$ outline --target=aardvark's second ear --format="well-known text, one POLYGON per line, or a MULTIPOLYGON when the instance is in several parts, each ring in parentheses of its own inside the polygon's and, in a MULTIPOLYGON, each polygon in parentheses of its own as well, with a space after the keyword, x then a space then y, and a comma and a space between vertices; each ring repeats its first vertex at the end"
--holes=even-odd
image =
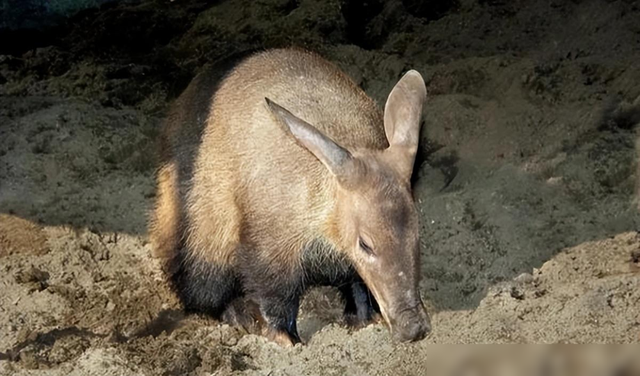
POLYGON ((398 161, 398 167, 406 178, 410 178, 419 141, 422 112, 427 93, 424 81, 419 72, 410 69, 398 82, 389 94, 384 111, 384 122, 385 132, 390 146, 388 151, 394 155, 394 159, 398 161))

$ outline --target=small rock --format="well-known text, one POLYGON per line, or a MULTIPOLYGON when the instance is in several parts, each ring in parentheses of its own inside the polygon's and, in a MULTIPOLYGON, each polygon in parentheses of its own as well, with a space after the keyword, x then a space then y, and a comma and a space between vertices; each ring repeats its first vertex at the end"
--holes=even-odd
POLYGON ((539 298, 545 295, 546 295, 547 291, 546 289, 543 289, 535 291, 534 296, 537 298, 539 298))
POLYGON ((534 280, 533 276, 529 273, 522 273, 514 279, 514 281, 525 284, 532 283, 534 280))
POLYGON ((514 285, 511 289, 510 294, 511 297, 518 300, 523 300, 525 296, 524 291, 515 286, 514 285))

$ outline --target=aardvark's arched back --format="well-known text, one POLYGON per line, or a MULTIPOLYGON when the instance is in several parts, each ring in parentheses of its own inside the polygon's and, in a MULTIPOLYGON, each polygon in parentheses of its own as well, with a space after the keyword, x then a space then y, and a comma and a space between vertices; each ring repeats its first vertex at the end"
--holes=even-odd
POLYGON ((300 297, 309 286, 326 285, 338 287, 346 300, 345 317, 350 325, 365 325, 380 313, 398 340, 415 340, 424 337, 431 328, 418 291, 420 269, 417 213, 412 200, 410 179, 418 142, 421 111, 427 93, 420 73, 408 71, 390 92, 383 113, 370 98, 339 69, 317 55, 297 49, 279 49, 252 55, 231 70, 219 86, 206 85, 198 78, 177 101, 163 133, 165 155, 158 173, 158 195, 151 232, 154 249, 165 261, 170 278, 186 309, 207 312, 235 324, 253 328, 256 321, 266 336, 284 345, 299 342, 296 320, 300 297), (194 122, 202 125, 203 133, 193 137, 194 122))

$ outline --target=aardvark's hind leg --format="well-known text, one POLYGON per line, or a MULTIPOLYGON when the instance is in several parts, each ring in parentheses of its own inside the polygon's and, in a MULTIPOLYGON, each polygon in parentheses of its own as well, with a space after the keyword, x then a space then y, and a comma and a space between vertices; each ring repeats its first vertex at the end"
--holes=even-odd
MULTIPOLYGON (((193 258, 180 257, 176 272, 172 275, 173 283, 184 306, 187 311, 192 311, 206 313, 220 319, 228 304, 241 294, 241 289, 240 280, 234 270, 229 266, 222 266, 213 264, 193 258)), ((179 255, 184 256, 183 251, 179 255)))

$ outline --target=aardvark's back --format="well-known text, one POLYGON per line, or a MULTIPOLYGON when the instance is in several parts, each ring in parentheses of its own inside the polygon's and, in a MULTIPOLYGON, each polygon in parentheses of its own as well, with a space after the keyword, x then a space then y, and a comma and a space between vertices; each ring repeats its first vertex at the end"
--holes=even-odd
POLYGON ((419 137, 420 121, 426 90, 422 77, 415 71, 407 72, 397 83, 387 99, 384 116, 371 99, 336 67, 314 54, 298 50, 272 50, 249 57, 233 69, 219 85, 203 76, 195 80, 175 104, 163 133, 164 155, 158 175, 158 192, 151 237, 156 254, 164 259, 171 279, 186 308, 210 313, 235 325, 250 326, 254 318, 265 323, 266 336, 283 344, 299 342, 296 319, 300 298, 308 287, 319 285, 337 286, 345 300, 345 318, 356 325, 370 323, 379 311, 398 340, 422 339, 429 330, 429 321, 418 291, 420 262, 418 214, 412 199, 410 179, 419 137), (249 315, 246 304, 256 303, 260 313, 249 315))
MULTIPOLYGON (((304 165, 303 161, 312 161, 312 166, 318 163, 308 151, 296 146, 292 138, 282 132, 265 105, 265 98, 269 98, 302 119, 313 125, 319 130, 346 148, 384 148, 387 144, 382 125, 382 114, 374 102, 349 78, 332 64, 314 54, 305 51, 292 49, 271 50, 252 57, 231 72, 215 96, 205 140, 219 147, 229 146, 244 163, 247 155, 257 163, 276 156, 302 158, 298 165, 304 165)), ((278 169, 283 166, 272 166, 278 169)))
MULTIPOLYGON (((249 58, 233 70, 215 94, 197 160, 193 194, 189 202, 198 209, 193 211, 194 236, 206 238, 206 242, 225 242, 232 244, 239 242, 243 236, 248 238, 290 233, 291 237, 300 238, 314 230, 313 219, 323 217, 314 210, 325 211, 324 205, 328 173, 317 159, 283 131, 265 105, 265 97, 272 99, 334 140, 349 149, 367 148, 382 149, 387 145, 382 124, 382 114, 373 101, 345 75, 332 64, 314 54, 298 50, 283 49, 269 51, 249 58), (230 227, 243 229, 241 234, 230 231, 230 227), (250 225, 242 219, 248 216, 252 218, 250 225), (229 206, 230 202, 237 204, 232 210, 229 206)), ((206 259, 213 258, 227 262, 232 256, 233 246, 217 248, 215 254, 202 255, 206 259)))

